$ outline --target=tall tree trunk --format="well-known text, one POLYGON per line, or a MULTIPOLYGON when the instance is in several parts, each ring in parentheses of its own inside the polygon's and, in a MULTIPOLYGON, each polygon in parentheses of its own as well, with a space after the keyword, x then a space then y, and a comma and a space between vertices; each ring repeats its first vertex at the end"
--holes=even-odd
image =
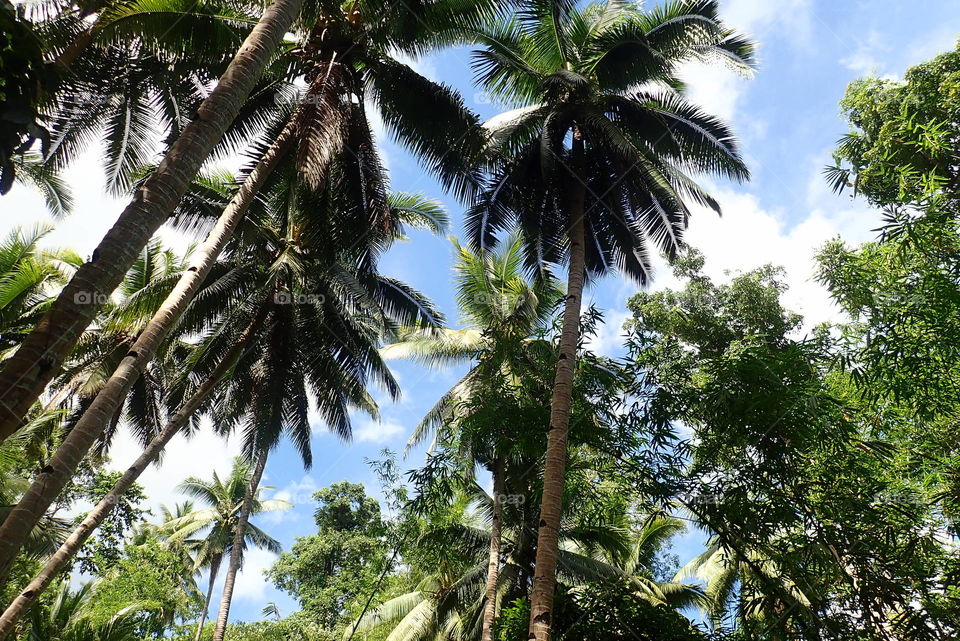
POLYGON ((68 71, 79 56, 90 44, 93 40, 96 30, 99 26, 99 18, 86 29, 78 34, 56 58, 54 63, 59 71, 64 72, 68 71))
POLYGON ((45 564, 39 572, 11 603, 0 617, 0 640, 8 635, 18 621, 30 606, 59 574, 95 530, 112 511, 122 496, 157 457, 173 436, 180 431, 238 359, 255 333, 264 315, 258 314, 244 330, 221 361, 206 379, 166 424, 141 454, 128 468, 107 494, 89 513, 45 564))
POLYGON ((243 545, 250 514, 254 500, 265 466, 268 453, 264 451, 258 455, 257 462, 243 501, 234 536, 227 573, 225 577, 222 597, 212 641, 223 641, 228 620, 231 603, 237 575, 242 562, 243 552, 243 545))
MULTIPOLYGON (((236 116, 298 13, 304 0, 274 0, 247 38, 210 95, 199 107, 196 115, 169 149, 159 166, 135 193, 131 201, 94 251, 90 261, 81 266, 63 289, 35 329, 30 333, 0 371, 0 442, 9 437, 22 424, 22 418, 50 381, 59 371, 66 356, 148 241, 169 216, 184 194, 204 161, 236 116)), ((0 548, 0 559, 6 559, 8 548, 0 548)))
POLYGON ((493 482, 493 504, 488 569, 486 582, 484 610, 482 628, 482 641, 494 641, 493 628, 497 613, 497 592, 499 577, 504 491, 504 467, 502 458, 498 456, 494 464, 492 472, 493 482))
POLYGON ((291 146, 297 127, 297 118, 293 117, 237 191, 200 248, 192 257, 190 266, 182 275, 174 288, 142 331, 129 351, 45 467, 41 470, 31 487, 0 527, 0 578, 5 577, 10 565, 31 530, 75 472, 79 463, 114 415, 118 412, 130 387, 153 357, 156 350, 187 307, 207 276, 264 182, 291 146))
POLYGON ((213 557, 209 570, 210 575, 202 613, 201 612, 196 631, 194 641, 200 641, 206 620, 215 583, 222 559, 222 555, 218 554, 213 557))
POLYGON ((565 477, 568 431, 578 344, 580 335, 580 315, 585 273, 585 229, 584 222, 586 187, 580 178, 584 149, 581 134, 575 127, 572 144, 572 167, 575 173, 571 178, 569 243, 570 249, 568 280, 559 346, 559 355, 551 401, 550 424, 548 430, 534 578, 531 600, 531 616, 528 638, 538 641, 550 641, 562 505, 565 477))

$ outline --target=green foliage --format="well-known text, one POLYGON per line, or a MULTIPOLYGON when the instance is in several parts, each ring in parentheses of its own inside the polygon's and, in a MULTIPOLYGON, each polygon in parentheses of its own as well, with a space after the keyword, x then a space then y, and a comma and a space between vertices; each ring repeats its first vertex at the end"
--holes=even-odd
MULTIPOLYGON (((121 559, 125 540, 132 533, 134 526, 141 522, 147 511, 138 506, 147 498, 140 484, 134 484, 120 499, 111 512, 97 530, 95 536, 88 540, 76 557, 81 571, 89 574, 102 575, 121 559)), ((91 482, 83 488, 81 497, 95 505, 111 490, 115 482, 122 476, 122 472, 109 472, 98 470, 93 475, 91 482)), ((75 523, 81 522, 85 515, 80 515, 75 519, 75 523)))
POLYGON ((941 191, 956 200, 958 184, 956 145, 960 137, 960 48, 908 69, 902 81, 871 78, 858 80, 850 85, 840 106, 853 129, 840 143, 834 155, 836 166, 828 170, 828 176, 838 190, 849 184, 878 206, 923 200, 932 192, 941 191))
POLYGON ((98 615, 94 602, 93 584, 86 584, 73 591, 68 581, 63 581, 51 594, 47 603, 35 603, 26 622, 25 638, 30 640, 59 641, 138 641, 142 639, 145 619, 150 617, 150 613, 144 611, 136 602, 128 602, 126 607, 113 613, 107 618, 98 615))
POLYGON ((0 195, 7 193, 14 182, 15 172, 14 153, 23 153, 37 137, 47 139, 47 133, 38 123, 38 107, 50 78, 43 57, 43 44, 30 23, 18 16, 16 6, 8 0, 1 0, 0 5, 0 195))
POLYGON ((181 555, 163 544, 155 538, 148 538, 144 543, 127 546, 124 556, 102 575, 94 590, 89 618, 96 624, 106 624, 119 612, 134 603, 147 614, 140 619, 139 630, 141 635, 160 637, 174 621, 192 618, 198 613, 203 600, 193 581, 193 568, 185 564, 181 555))
POLYGON ((297 599, 302 609, 302 616, 321 628, 332 630, 342 627, 348 619, 351 607, 357 600, 365 600, 374 588, 380 575, 390 563, 386 527, 380 515, 380 507, 376 500, 367 496, 363 486, 343 481, 318 491, 313 495, 318 504, 314 517, 318 529, 317 534, 298 538, 289 552, 284 552, 266 574, 276 587, 289 593, 297 599))
POLYGON ((695 181, 696 174, 714 174, 742 181, 749 176, 731 128, 694 105, 679 90, 678 70, 692 61, 723 64, 748 73, 753 63, 753 44, 721 21, 718 1, 703 0, 696 2, 671 2, 648 11, 634 3, 523 3, 524 11, 505 13, 486 24, 474 38, 480 46, 471 58, 477 84, 514 109, 487 122, 488 142, 480 163, 487 175, 484 192, 467 212, 465 226, 470 243, 477 248, 494 247, 503 233, 515 226, 521 239, 527 268, 534 272, 565 261, 572 243, 567 233, 583 220, 586 271, 594 277, 617 271, 643 285, 651 278, 651 249, 672 255, 679 249, 693 203, 719 210, 719 204, 695 181))
POLYGON ((39 225, 28 229, 13 229, 0 244, 0 358, 18 345, 22 337, 40 320, 60 286, 64 284, 74 268, 80 264, 80 259, 74 252, 58 250, 41 250, 38 245, 52 229, 48 226, 39 225))
MULTIPOLYGON (((923 476, 904 462, 914 444, 896 439, 896 416, 854 402, 843 377, 832 370, 833 342, 821 331, 812 340, 796 337, 797 317, 780 307, 777 271, 766 268, 734 277, 729 284, 717 285, 700 275, 697 257, 680 265, 690 281, 683 291, 640 294, 632 299, 631 352, 646 385, 644 413, 650 423, 681 423, 693 433, 678 445, 690 461, 675 482, 677 501, 714 539, 710 548, 677 577, 697 576, 707 582, 708 611, 716 621, 731 615, 755 634, 767 629, 802 638, 845 638, 864 620, 879 621, 924 639, 936 634, 918 623, 929 616, 924 606, 952 581, 943 571, 945 552, 935 533, 944 526, 941 515, 929 507, 923 476)), ((949 616, 932 625, 946 625, 949 616)))
MULTIPOLYGON (((615 582, 586 585, 574 592, 558 596, 554 617, 553 636, 559 641, 578 641, 582 639, 596 639, 652 641, 706 641, 707 636, 674 608, 662 604, 655 605, 637 596, 626 583, 615 582)), ((498 620, 497 641, 525 641, 530 617, 528 600, 522 597, 505 607, 498 620)))
POLYGON ((956 217, 941 210, 929 210, 923 215, 912 215, 904 211, 889 213, 883 240, 853 248, 838 240, 828 243, 819 254, 819 278, 854 322, 845 328, 845 366, 866 395, 876 400, 887 399, 903 405, 926 419, 953 414, 960 403, 960 324, 960 286, 955 275, 960 264, 960 231, 956 217))

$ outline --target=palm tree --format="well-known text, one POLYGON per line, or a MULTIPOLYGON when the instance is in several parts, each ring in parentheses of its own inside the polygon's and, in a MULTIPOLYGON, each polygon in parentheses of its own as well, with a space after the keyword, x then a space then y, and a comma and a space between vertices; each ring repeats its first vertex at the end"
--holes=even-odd
POLYGON ((22 339, 43 315, 57 290, 65 283, 72 271, 81 261, 77 255, 68 251, 39 249, 38 243, 53 229, 47 226, 38 225, 30 229, 14 229, 0 244, 0 359, 8 355, 19 346, 22 339))
MULTIPOLYGON (((171 287, 188 267, 191 248, 182 257, 155 239, 144 247, 94 326, 81 339, 66 362, 63 372, 52 382, 51 389, 55 391, 45 404, 46 408, 62 408, 70 410, 66 432, 71 432, 108 381, 114 369, 136 343, 158 305, 156 292, 171 287)), ((161 355, 131 383, 130 392, 114 410, 111 419, 98 436, 93 448, 96 455, 105 455, 123 418, 134 435, 146 446, 163 425, 163 402, 167 381, 174 367, 175 356, 171 360, 163 349, 161 355)))
MULTIPOLYGON (((375 272, 379 256, 398 234, 401 220, 434 226, 443 224, 442 211, 431 201, 406 197, 404 209, 392 207, 382 220, 390 226, 376 230, 360 241, 350 235, 355 228, 350 216, 367 217, 367 203, 335 204, 347 195, 334 184, 323 193, 298 188, 295 182, 280 186, 274 197, 278 199, 258 226, 265 242, 250 247, 246 255, 236 256, 229 270, 207 288, 215 294, 201 302, 224 310, 230 307, 216 300, 240 299, 252 302, 219 318, 209 341, 199 346, 198 368, 204 369, 203 359, 218 352, 223 339, 240 320, 256 314, 264 318, 258 334, 231 377, 217 394, 216 407, 225 427, 240 426, 243 431, 245 457, 254 464, 252 484, 262 475, 268 454, 285 435, 299 452, 306 467, 311 465, 309 407, 316 407, 329 429, 346 439, 351 435, 348 408, 354 407, 376 416, 376 406, 366 389, 367 381, 372 378, 395 396, 399 389, 376 351, 382 337, 391 335, 399 325, 438 325, 439 317, 424 297, 405 285, 375 272), (330 211, 330 215, 317 217, 317 211, 330 211)), ((228 618, 234 582, 243 551, 235 543, 227 570, 214 641, 222 640, 228 618)), ((248 489, 235 535, 238 541, 245 529, 253 494, 248 489)))
MULTIPOLYGON (((95 506, 0 618, 0 636, 6 632, 59 573, 143 471, 154 461, 172 437, 188 424, 198 410, 210 408, 211 395, 231 371, 233 385, 242 380, 254 390, 248 373, 239 376, 236 370, 256 367, 257 355, 268 349, 275 316, 291 307, 307 315, 286 328, 290 337, 306 331, 308 346, 298 354, 306 362, 277 365, 289 377, 291 389, 304 389, 304 380, 295 376, 306 367, 314 370, 314 387, 327 395, 319 407, 331 409, 327 421, 343 434, 349 434, 344 405, 350 403, 373 408, 363 388, 367 367, 395 393, 397 388, 368 341, 400 324, 439 323, 439 318, 425 299, 404 284, 376 273, 377 258, 401 232, 404 224, 443 230, 447 219, 439 204, 419 196, 398 194, 388 199, 388 211, 381 215, 390 225, 357 239, 355 217, 367 217, 366 207, 346 205, 336 198, 349 198, 348 191, 332 186, 324 197, 308 191, 300 193, 285 182, 276 185, 267 200, 275 205, 260 213, 235 240, 231 261, 218 264, 214 279, 199 295, 177 329, 186 335, 203 335, 209 338, 188 355, 178 354, 184 364, 180 387, 168 391, 168 402, 178 408, 105 497, 95 506), (274 292, 279 278, 288 289, 279 299, 274 292), (287 305, 283 296, 292 296, 306 305, 287 305), (298 198, 282 196, 292 188, 298 198)), ((309 453, 309 426, 296 433, 305 454, 309 453)), ((171 284, 162 280, 153 283, 161 299, 171 284)), ((208 212, 202 208, 192 211, 200 225, 208 212)), ((282 336, 285 328, 279 327, 275 334, 282 336)), ((251 395, 241 389, 241 399, 251 395)))
MULTIPOLYGON (((363 71, 378 65, 385 70, 375 83, 384 115, 397 129, 399 135, 424 158, 432 162, 443 180, 453 185, 465 173, 464 156, 441 148, 445 138, 438 137, 436 117, 451 126, 473 127, 474 119, 451 90, 428 81, 383 54, 384 47, 417 50, 434 38, 420 27, 399 32, 395 30, 407 22, 398 17, 391 28, 383 27, 379 21, 369 23, 376 26, 353 33, 355 23, 345 18, 339 28, 348 30, 357 42, 327 52, 331 58, 322 65, 310 59, 308 78, 314 79, 305 99, 243 183, 194 257, 194 264, 186 271, 70 433, 66 449, 55 458, 0 529, 0 575, 4 573, 5 552, 14 553, 31 525, 60 491, 79 461, 78 455, 86 452, 117 410, 129 388, 140 375, 209 272, 261 187, 290 149, 294 139, 298 139, 297 168, 314 188, 321 174, 326 182, 340 181, 354 199, 346 205, 359 208, 367 216, 358 220, 354 235, 365 233, 368 226, 389 226, 386 183, 363 107, 363 71), (402 98, 408 93, 396 84, 400 76, 404 82, 419 82, 429 105, 402 98), (409 112, 422 119, 416 127, 400 124, 396 118, 409 112), (331 168, 336 153, 351 154, 353 161, 331 168), (429 123, 422 120, 424 107, 432 108, 433 118, 429 123), (333 62, 338 53, 350 54, 342 61, 333 62)), ((440 11, 432 20, 449 20, 450 8, 435 9, 431 6, 426 9, 426 18, 440 11)), ((319 35, 306 47, 330 47, 319 35)))
MULTIPOLYGON (((253 473, 249 464, 241 458, 236 458, 228 478, 222 480, 215 471, 211 481, 190 477, 178 486, 179 491, 190 496, 207 507, 203 509, 193 509, 167 520, 158 527, 158 533, 169 542, 190 542, 194 554, 193 571, 208 570, 209 576, 203 611, 197 625, 194 641, 199 641, 206 618, 213 591, 223 557, 231 553, 240 510, 253 473)), ((281 544, 256 526, 249 524, 244 535, 244 546, 250 546, 276 553, 281 551, 281 544)), ((283 500, 264 500, 259 498, 260 493, 268 488, 260 485, 255 491, 250 510, 250 515, 288 509, 293 505, 283 500)))
MULTIPOLYGON (((375 407, 365 388, 368 376, 374 377, 395 395, 397 386, 375 351, 381 336, 390 334, 398 325, 437 324, 439 318, 421 294, 375 271, 380 254, 399 236, 405 223, 442 230, 446 216, 437 204, 421 197, 403 195, 386 199, 385 208, 376 207, 372 214, 369 199, 356 199, 350 186, 357 177, 355 155, 343 155, 331 164, 331 182, 322 192, 301 186, 294 162, 284 164, 256 216, 245 221, 230 250, 230 259, 218 265, 212 281, 201 292, 183 318, 183 331, 201 333, 207 337, 185 361, 190 377, 204 381, 242 330, 250 332, 248 347, 238 356, 233 374, 210 401, 224 430, 243 425, 246 456, 254 466, 253 482, 262 474, 267 454, 286 433, 310 465, 308 407, 313 404, 336 433, 349 437, 348 406, 375 412, 375 407), (360 236, 356 230, 366 228, 373 214, 381 222, 360 236)), ((242 549, 236 545, 230 558, 215 636, 223 634, 242 549)), ((236 536, 244 531, 248 503, 245 499, 236 536)), ((194 215, 200 225, 206 212, 200 209, 194 215)), ((189 394, 193 384, 188 379, 183 395, 189 394)))
POLYGON ((530 269, 567 259, 567 289, 551 408, 536 578, 531 601, 531 638, 549 639, 571 394, 576 358, 582 293, 586 275, 600 276, 617 268, 642 284, 650 280, 649 248, 651 243, 670 254, 676 251, 689 215, 688 201, 720 209, 687 172, 709 172, 743 180, 748 175, 730 130, 683 99, 675 72, 687 61, 721 59, 739 69, 749 68, 753 46, 719 22, 716 0, 672 1, 644 13, 637 5, 615 1, 583 7, 572 1, 527 0, 515 18, 506 19, 475 34, 482 48, 473 55, 478 81, 493 94, 520 107, 489 122, 489 144, 485 164, 490 175, 489 186, 468 214, 467 226, 472 242, 479 247, 494 246, 497 233, 515 223, 520 231, 530 269))
MULTIPOLYGON (((16 498, 29 484, 29 479, 25 478, 24 469, 29 467, 38 459, 42 460, 38 455, 47 440, 62 427, 64 411, 42 411, 30 416, 25 426, 10 439, 0 446, 0 518, 4 518, 16 502, 16 498)), ((49 513, 34 527, 23 547, 22 554, 29 560, 44 560, 50 557, 63 542, 70 530, 70 521, 49 513)))
MULTIPOLYGON (((390 641, 477 641, 486 633, 481 623, 487 599, 484 577, 487 549, 492 533, 487 527, 495 499, 474 485, 468 500, 476 501, 477 513, 466 515, 461 522, 426 532, 418 543, 440 549, 454 549, 473 560, 467 567, 443 566, 419 580, 414 590, 386 601, 360 620, 356 632, 367 632, 388 625, 390 641)), ((578 586, 597 581, 621 580, 631 587, 636 597, 657 605, 680 607, 699 602, 701 595, 693 585, 658 581, 651 576, 649 562, 667 539, 684 528, 677 520, 666 518, 648 518, 635 533, 625 526, 610 523, 603 527, 579 521, 568 513, 561 530, 561 579, 566 590, 575 592, 578 586)), ((504 561, 494 592, 496 601, 510 601, 524 594, 533 574, 533 538, 525 533, 535 531, 536 505, 525 509, 518 500, 510 506, 503 527, 504 561)), ((524 469, 518 466, 511 469, 505 482, 512 490, 529 485, 524 469)), ((535 492, 526 497, 535 500, 535 492)))
MULTIPOLYGON (((35 152, 26 152, 12 159, 12 164, 16 171, 16 180, 20 183, 33 189, 39 193, 44 200, 48 213, 55 219, 61 219, 70 214, 73 206, 73 198, 71 189, 60 176, 57 169, 42 161, 40 155, 35 152)), ((82 264, 78 257, 77 264, 82 264)))
MULTIPOLYGON (((266 10, 211 93, 198 108, 196 118, 184 127, 158 167, 137 189, 131 201, 94 251, 90 261, 81 266, 54 302, 42 320, 0 370, 0 397, 5 411, 0 418, 0 441, 10 436, 20 425, 21 419, 59 369, 66 356, 152 235, 164 223, 185 193, 204 160, 235 118, 299 11, 304 0, 275 0, 266 10)), ((15 510, 0 529, 0 575, 8 567, 19 546, 23 526, 15 510)))
POLYGON ((705 584, 705 596, 699 607, 712 623, 718 624, 731 614, 731 607, 735 606, 736 619, 743 625, 755 624, 765 629, 783 628, 786 634, 791 625, 788 618, 782 614, 793 610, 798 617, 809 613, 812 604, 805 593, 784 575, 781 568, 762 553, 750 551, 743 556, 735 550, 722 544, 718 537, 713 537, 708 542, 705 550, 682 567, 676 574, 675 582, 695 578, 705 584))
POLYGON ((94 624, 88 619, 94 583, 86 583, 76 590, 72 590, 69 581, 65 581, 61 585, 48 608, 34 607, 31 611, 27 626, 27 638, 54 641, 135 641, 140 639, 141 609, 134 606, 119 612, 106 623, 94 624))
MULTIPOLYGON (((456 429, 456 419, 466 401, 487 381, 492 367, 499 374, 510 378, 518 376, 516 360, 524 352, 536 347, 543 348, 545 343, 534 338, 538 331, 546 331, 551 316, 562 293, 555 281, 549 276, 529 282, 522 274, 522 249, 519 239, 514 238, 498 251, 477 254, 458 244, 459 261, 455 267, 458 303, 465 328, 436 331, 410 330, 398 341, 380 351, 387 358, 412 358, 433 367, 453 362, 475 361, 474 365, 463 378, 440 399, 415 429, 407 447, 417 444, 439 429, 448 430, 456 429)), ((492 641, 497 600, 496 593, 501 552, 501 530, 504 492, 503 478, 507 445, 502 436, 491 442, 477 443, 471 449, 479 454, 470 460, 483 459, 493 479, 493 495, 490 538, 482 630, 482 641, 492 641), (489 451, 490 456, 479 455, 489 451)))

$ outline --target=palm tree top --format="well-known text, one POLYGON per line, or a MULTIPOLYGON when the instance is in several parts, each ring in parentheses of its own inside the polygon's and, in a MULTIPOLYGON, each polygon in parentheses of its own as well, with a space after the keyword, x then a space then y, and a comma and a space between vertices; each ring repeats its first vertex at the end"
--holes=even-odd
POLYGON ((489 175, 483 191, 467 213, 466 228, 471 244, 483 248, 496 246, 499 235, 516 225, 524 242, 525 266, 534 273, 545 265, 564 263, 569 246, 568 232, 580 215, 569 212, 571 202, 583 202, 586 272, 594 277, 618 270, 643 285, 651 279, 651 248, 673 256, 680 246, 693 203, 720 211, 719 204, 694 180, 700 174, 713 174, 740 181, 750 176, 730 128, 685 99, 678 73, 685 63, 717 60, 748 73, 754 62, 753 44, 721 23, 716 0, 673 1, 644 12, 633 3, 616 0, 583 6, 576 2, 533 0, 521 11, 473 34, 479 47, 472 60, 477 83, 515 109, 486 122, 486 143, 481 162, 489 175))
POLYGON ((720 19, 718 0, 674 0, 644 11, 638 3, 627 0, 610 0, 586 5, 572 0, 534 0, 523 3, 524 9, 478 32, 475 39, 484 47, 473 53, 473 67, 479 82, 495 95, 517 105, 538 104, 544 97, 571 96, 587 97, 591 91, 624 93, 648 83, 679 87, 678 71, 686 63, 720 61, 741 72, 749 72, 755 64, 755 46, 751 41, 725 26, 720 19))

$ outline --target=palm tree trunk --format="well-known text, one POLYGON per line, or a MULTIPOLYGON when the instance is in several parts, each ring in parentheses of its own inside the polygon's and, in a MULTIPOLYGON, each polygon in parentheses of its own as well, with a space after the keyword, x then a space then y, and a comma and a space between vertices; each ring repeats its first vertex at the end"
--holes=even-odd
POLYGON ((224 583, 222 598, 212 641, 223 641, 237 575, 242 561, 244 539, 249 518, 254 500, 265 466, 268 454, 265 450, 259 454, 256 465, 239 514, 230 556, 230 561, 224 583))
POLYGON ((195 635, 194 641, 200 641, 206 620, 215 583, 222 559, 222 554, 216 554, 211 561, 210 568, 210 575, 208 583, 208 589, 206 593, 203 609, 199 619, 195 635))
POLYGON ((293 116, 233 197, 200 248, 191 259, 191 265, 182 275, 174 288, 140 334, 134 344, 48 463, 38 475, 31 487, 0 527, 0 577, 4 577, 17 552, 28 534, 75 472, 79 463, 108 423, 106 417, 115 415, 120 408, 129 388, 154 356, 155 351, 183 313, 210 271, 264 182, 291 146, 297 127, 297 118, 293 116))
POLYGON ((258 314, 245 329, 213 371, 166 424, 141 454, 128 468, 103 499, 95 506, 46 563, 38 573, 11 603, 0 617, 0 640, 8 635, 23 614, 65 567, 95 530, 112 511, 122 496, 157 457, 174 435, 179 432, 241 355, 261 322, 264 314, 258 314))
MULTIPOLYGON (((135 193, 131 201, 94 251, 90 261, 79 268, 39 323, 0 370, 0 443, 17 430, 23 417, 61 367, 64 359, 150 238, 167 219, 184 194, 203 162, 234 119, 298 13, 304 0, 274 0, 245 41, 210 95, 199 107, 196 115, 169 149, 159 166, 135 193)), ((0 548, 0 560, 8 562, 9 546, 0 548)))
POLYGON ((575 127, 572 141, 574 175, 571 179, 569 244, 570 252, 567 291, 559 344, 559 355, 551 401, 550 424, 548 430, 534 579, 531 598, 531 614, 529 638, 538 641, 546 641, 550 639, 558 553, 559 537, 566 464, 568 431, 578 344, 580 336, 580 316, 585 264, 585 234, 584 221, 586 188, 577 170, 583 166, 583 139, 575 127))
POLYGON ((487 579, 486 581, 485 600, 482 629, 482 641, 494 641, 493 628, 497 613, 497 594, 499 575, 502 524, 504 493, 503 462, 502 458, 497 457, 492 470, 493 482, 493 505, 487 579))
POLYGON ((73 64, 79 56, 90 44, 93 40, 96 30, 100 24, 98 19, 86 29, 77 35, 71 42, 56 58, 54 63, 61 72, 66 72, 73 64))

